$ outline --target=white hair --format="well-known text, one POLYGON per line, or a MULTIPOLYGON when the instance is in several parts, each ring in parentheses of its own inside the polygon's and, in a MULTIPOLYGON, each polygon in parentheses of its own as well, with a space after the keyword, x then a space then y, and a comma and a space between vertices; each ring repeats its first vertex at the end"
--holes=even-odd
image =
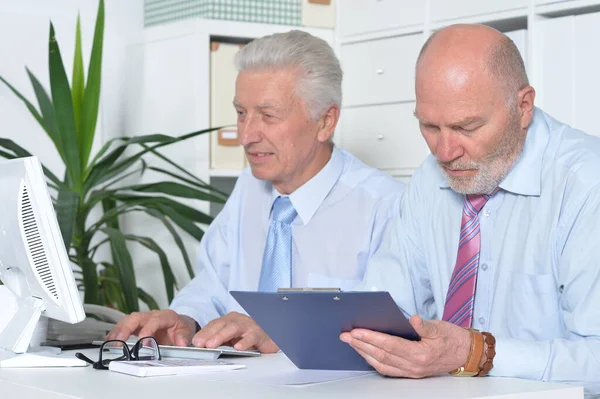
POLYGON ((319 119, 331 106, 336 105, 341 108, 342 96, 341 84, 343 73, 338 60, 329 44, 323 40, 298 30, 293 30, 289 32, 270 35, 254 40, 240 50, 235 58, 235 65, 238 71, 268 69, 297 68, 296 94, 305 102, 310 117, 314 120, 319 119))

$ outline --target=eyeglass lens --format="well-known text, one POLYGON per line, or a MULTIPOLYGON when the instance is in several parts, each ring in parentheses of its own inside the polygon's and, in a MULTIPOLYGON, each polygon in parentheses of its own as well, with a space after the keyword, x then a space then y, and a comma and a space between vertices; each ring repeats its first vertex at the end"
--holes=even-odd
POLYGON ((160 360, 159 350, 158 345, 155 339, 151 338, 142 338, 135 344, 131 351, 132 360, 160 360))

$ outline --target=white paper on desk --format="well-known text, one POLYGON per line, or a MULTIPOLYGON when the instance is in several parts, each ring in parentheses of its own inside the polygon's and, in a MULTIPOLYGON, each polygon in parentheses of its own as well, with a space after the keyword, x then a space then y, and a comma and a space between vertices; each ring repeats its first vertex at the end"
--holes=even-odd
POLYGON ((288 385, 297 386, 311 384, 321 383, 357 377, 374 373, 369 371, 338 371, 316 370, 296 370, 268 376, 264 376, 263 378, 259 378, 256 382, 272 385, 288 385))
POLYGON ((219 375, 209 375, 197 376, 204 380, 242 382, 247 382, 278 386, 297 386, 321 383, 357 377, 368 374, 375 373, 370 371, 339 371, 317 370, 300 370, 298 369, 279 372, 272 372, 248 367, 247 369, 237 371, 235 375, 227 373, 219 373, 219 375))

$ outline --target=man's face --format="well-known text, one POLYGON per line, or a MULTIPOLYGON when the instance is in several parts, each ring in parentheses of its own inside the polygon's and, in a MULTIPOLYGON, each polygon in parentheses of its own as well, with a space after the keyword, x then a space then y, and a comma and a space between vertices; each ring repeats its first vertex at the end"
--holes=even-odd
POLYGON ((521 117, 518 106, 508 104, 505 91, 497 84, 487 77, 474 78, 466 72, 458 70, 452 72, 444 79, 436 78, 430 79, 423 73, 418 74, 416 90, 417 96, 415 115, 419 119, 421 131, 433 155, 437 158, 438 164, 445 175, 451 188, 457 192, 465 194, 479 194, 491 192, 507 175, 522 150, 526 131, 522 128, 521 117))
POLYGON ((311 121, 303 101, 297 97, 295 89, 296 73, 294 69, 271 69, 267 70, 243 70, 237 77, 234 104, 238 115, 237 124, 238 132, 253 174, 257 178, 271 181, 280 192, 294 190, 315 174, 311 164, 319 151, 319 144, 324 141, 320 134, 320 121, 311 121))

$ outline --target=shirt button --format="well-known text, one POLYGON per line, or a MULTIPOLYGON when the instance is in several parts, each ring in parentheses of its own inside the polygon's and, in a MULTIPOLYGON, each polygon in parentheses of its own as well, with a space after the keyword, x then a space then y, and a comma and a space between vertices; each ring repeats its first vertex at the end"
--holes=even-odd
POLYGON ((485 318, 484 317, 480 317, 478 320, 478 321, 482 326, 485 322, 485 318))
POLYGON ((491 215, 491 211, 490 211, 487 209, 485 209, 484 212, 484 216, 489 217, 491 215))
POLYGON ((488 269, 488 265, 484 263, 484 264, 481 265, 481 269, 484 271, 486 271, 488 269))

